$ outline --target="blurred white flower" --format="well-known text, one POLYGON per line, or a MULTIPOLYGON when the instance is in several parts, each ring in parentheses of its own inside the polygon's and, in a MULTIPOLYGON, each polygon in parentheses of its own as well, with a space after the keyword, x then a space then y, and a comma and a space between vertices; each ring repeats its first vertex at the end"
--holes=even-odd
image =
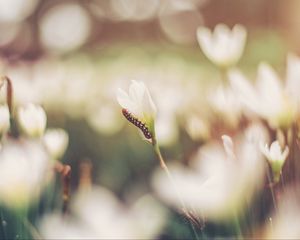
POLYGON ((260 148, 262 152, 268 160, 269 161, 274 175, 275 181, 278 181, 281 173, 281 170, 289 153, 289 149, 288 146, 285 146, 284 151, 281 147, 279 143, 279 141, 274 141, 269 148, 268 144, 263 145, 261 142, 260 147, 260 148))
POLYGON ((254 122, 246 129, 245 134, 245 136, 247 139, 249 141, 257 144, 258 148, 260 143, 261 144, 262 141, 267 142, 269 142, 270 137, 269 136, 268 130, 262 123, 258 122, 254 122))
POLYGON ((300 59, 299 57, 295 55, 290 53, 287 58, 287 64, 286 83, 286 90, 289 97, 291 97, 297 106, 298 113, 299 111, 300 113, 300 97, 299 93, 300 89, 300 80, 299 82, 300 76, 300 59))
POLYGON ((48 152, 53 159, 60 159, 63 155, 65 152, 68 145, 68 135, 64 129, 47 129, 43 137, 43 142, 48 152))
POLYGON ((91 30, 91 21, 88 12, 78 3, 68 3, 56 4, 48 10, 48 8, 46 12, 38 22, 39 24, 40 39, 42 44, 48 49, 57 52, 65 52, 74 50, 78 48, 83 45, 88 38, 90 34, 91 30), (70 19, 66 22, 65 19, 70 19))
POLYGON ((39 2, 38 0, 31 0, 27 1, 13 0, 10 1, 0 0, 0 19, 1 23, 4 22, 21 22, 29 16, 30 16, 37 6, 39 2))
POLYGON ((18 108, 17 116, 18 118, 18 122, 20 126, 22 131, 27 135, 31 137, 39 137, 43 135, 46 127, 46 123, 47 119, 46 114, 44 110, 41 106, 32 104, 28 104, 28 105, 18 108))
POLYGON ((63 99, 64 99, 62 108, 65 108, 65 112, 70 116, 74 118, 85 116, 86 112, 82 113, 82 109, 86 109, 86 102, 91 100, 89 99, 91 88, 91 80, 93 76, 93 72, 91 71, 90 66, 88 61, 86 62, 85 58, 81 59, 81 64, 85 64, 80 68, 77 66, 73 66, 67 63, 65 67, 65 79, 63 84, 64 88, 63 95, 64 95, 63 99))
POLYGON ((150 130, 153 131, 154 124, 154 120, 156 116, 156 107, 151 97, 148 89, 143 82, 138 82, 133 80, 129 88, 129 93, 127 93, 123 90, 119 88, 117 96, 118 103, 122 106, 122 108, 130 112, 136 118, 143 123, 147 125, 150 130))
POLYGON ((10 115, 9 110, 7 106, 8 105, 1 105, 0 108, 0 135, 1 135, 7 131, 9 129, 10 125, 10 115))
POLYGON ((122 121, 119 117, 119 107, 115 104, 107 103, 103 102, 99 108, 99 105, 95 106, 91 105, 88 109, 86 117, 89 124, 92 128, 101 134, 106 135, 111 135, 115 134, 121 130, 124 125, 124 121, 122 121))
POLYGON ((194 140, 205 140, 209 139, 211 133, 210 132, 210 126, 208 122, 200 117, 195 115, 189 115, 191 116, 187 116, 185 129, 190 137, 194 140))
POLYGON ((27 141, 18 142, 14 140, 7 140, 3 145, 0 151, 0 174, 1 178, 0 185, 0 201, 6 205, 13 208, 20 208, 27 205, 38 196, 45 182, 47 174, 47 170, 49 170, 50 162, 47 154, 44 150, 43 145, 38 142, 25 140, 27 141))
POLYGON ((213 32, 209 29, 205 27, 199 27, 197 30, 197 38, 199 43, 202 50, 209 60, 220 67, 227 67, 234 66, 239 60, 242 55, 244 49, 246 38, 247 33, 245 28, 238 24, 234 26, 231 31, 226 25, 222 24, 218 24, 215 28, 213 32))
MULTIPOLYGON (((31 102, 38 103, 46 96, 50 89, 42 89, 37 83, 36 79, 33 75, 32 68, 35 67, 36 69, 36 65, 31 64, 22 62, 22 63, 13 66, 11 65, 7 65, 6 70, 8 76, 13 80, 14 94, 14 101, 17 105, 31 103, 31 102)), ((47 79, 41 77, 42 81, 48 83, 53 81, 47 81, 49 75, 44 73, 44 75, 47 79)))
POLYGON ((237 99, 237 95, 230 87, 226 87, 220 86, 216 89, 215 89, 209 93, 208 97, 209 103, 213 110, 217 115, 221 116, 222 121, 223 121, 227 124, 232 127, 236 127, 238 125, 241 115, 242 111, 242 107, 240 103, 237 99))
POLYGON ((40 228, 42 234, 45 238, 58 239, 72 238, 107 239, 153 239, 158 235, 165 223, 166 219, 166 211, 161 205, 150 196, 144 196, 138 200, 129 208, 124 205, 117 199, 113 193, 106 189, 99 187, 93 187, 91 191, 84 191, 77 194, 72 205, 72 209, 78 218, 74 219, 68 217, 57 214, 48 215, 42 222, 40 228))
MULTIPOLYGON (((210 143, 200 148, 190 164, 190 168, 177 164, 168 167, 174 176, 174 180, 182 198, 187 207, 200 217, 204 217, 211 220, 223 220, 236 214, 247 205, 257 190, 262 187, 262 183, 264 179, 264 165, 262 159, 262 155, 259 150, 257 141, 250 140, 245 136, 239 137, 234 141, 228 136, 223 136, 223 147, 216 143, 210 143)), ((170 188, 167 177, 161 170, 157 170, 153 177, 153 184, 154 188, 161 198, 176 208, 180 209, 174 193, 170 188)), ((245 131, 253 131, 251 127, 245 131)))
POLYGON ((227 135, 224 135, 220 138, 222 138, 223 144, 224 149, 227 157, 230 159, 235 159, 236 157, 234 151, 234 144, 231 138, 227 135))
POLYGON ((262 152, 270 162, 277 162, 284 163, 288 155, 289 151, 289 149, 287 145, 282 151, 281 147, 278 141, 274 141, 270 146, 270 148, 267 143, 265 146, 261 145, 261 150, 262 152))
POLYGON ((285 190, 280 196, 280 201, 278 201, 278 206, 276 210, 269 219, 266 225, 267 225, 264 232, 264 236, 260 236, 257 238, 264 239, 300 239, 300 227, 299 229, 300 223, 299 217, 300 211, 300 207, 299 203, 300 201, 299 186, 295 185, 297 186, 290 187, 285 186, 285 190))
POLYGON ((198 11, 198 7, 196 6, 195 2, 189 1, 172 0, 172 1, 166 0, 168 1, 161 1, 161 5, 158 14, 158 19, 161 29, 168 39, 178 44, 190 44, 196 42, 195 35, 196 29, 197 31, 198 26, 203 25, 204 19, 202 13, 198 11))
MULTIPOLYGON (((156 81, 151 80, 150 85, 151 83, 151 93, 154 98, 159 100, 157 107, 160 113, 157 117, 155 121, 156 132, 156 136, 161 146, 164 145, 166 146, 175 143, 178 139, 179 135, 178 120, 177 122, 178 113, 182 113, 181 109, 185 108, 184 103, 187 98, 185 92, 184 94, 183 88, 185 87, 181 79, 181 74, 178 70, 182 68, 182 64, 179 60, 174 60, 168 63, 167 63, 165 68, 161 69, 161 66, 157 66, 155 77, 156 81)), ((156 64, 160 65, 159 63, 156 64)))
POLYGON ((295 118, 296 114, 296 105, 292 98, 286 92, 278 76, 270 65, 261 62, 258 69, 257 79, 255 87, 251 85, 244 75, 237 69, 230 71, 229 78, 232 88, 233 88, 242 104, 249 110, 254 113, 267 120, 269 124, 272 128, 285 128, 289 126, 295 118))

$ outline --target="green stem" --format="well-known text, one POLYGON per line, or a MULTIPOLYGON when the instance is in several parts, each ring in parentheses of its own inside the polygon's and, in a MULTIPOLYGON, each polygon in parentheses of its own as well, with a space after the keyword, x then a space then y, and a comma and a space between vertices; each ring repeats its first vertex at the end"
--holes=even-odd
POLYGON ((176 186, 174 179, 167 166, 161 154, 160 149, 158 145, 159 144, 155 144, 154 146, 154 150, 157 155, 160 162, 160 165, 161 167, 165 172, 171 183, 173 188, 174 188, 176 195, 180 203, 181 207, 183 211, 183 212, 187 212, 186 207, 181 197, 180 196, 179 192, 176 186))
POLYGON ((32 238, 36 240, 38 240, 43 239, 36 229, 30 222, 27 218, 24 218, 23 222, 24 226, 28 229, 30 233, 32 238))
POLYGON ((14 213, 17 221, 17 223, 19 234, 20 239, 29 239, 29 237, 30 237, 35 240, 38 240, 43 239, 36 229, 31 223, 28 219, 28 208, 24 207, 26 208, 20 209, 19 209, 14 213))
POLYGON ((236 230, 237 238, 238 239, 243 239, 241 228, 237 212, 235 210, 234 215, 234 225, 236 230))
POLYGON ((23 208, 17 208, 19 209, 14 209, 14 211, 12 213, 14 217, 16 225, 17 235, 16 233, 16 238, 20 239, 24 239, 28 238, 28 235, 24 228, 25 227, 24 222, 24 220, 27 216, 27 209, 23 208))
POLYGON ((272 181, 269 170, 267 171, 267 175, 269 183, 270 190, 272 198, 275 211, 277 212, 277 203, 276 194, 274 190, 274 189, 276 182, 274 181, 272 181))
POLYGON ((5 225, 6 222, 4 218, 3 212, 2 208, 0 213, 1 217, 1 224, 3 232, 3 235, 4 239, 8 239, 7 238, 6 223, 5 225))
POLYGON ((222 68, 220 68, 221 78, 221 80, 224 86, 228 85, 228 68, 224 67, 222 68))

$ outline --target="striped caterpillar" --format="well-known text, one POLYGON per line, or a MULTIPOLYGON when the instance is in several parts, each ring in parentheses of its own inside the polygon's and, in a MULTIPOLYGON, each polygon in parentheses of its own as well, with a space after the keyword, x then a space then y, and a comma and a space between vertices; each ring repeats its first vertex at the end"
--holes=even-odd
POLYGON ((152 138, 152 135, 147 126, 135 117, 133 116, 132 115, 127 109, 122 109, 122 113, 126 119, 140 129, 143 133, 145 137, 145 138, 150 139, 152 138))

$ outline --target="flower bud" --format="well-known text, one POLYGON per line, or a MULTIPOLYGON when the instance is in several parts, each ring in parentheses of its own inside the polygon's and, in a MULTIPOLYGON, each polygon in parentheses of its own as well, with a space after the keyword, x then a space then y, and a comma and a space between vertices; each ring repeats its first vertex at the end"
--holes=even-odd
POLYGON ((30 137, 39 137, 43 135, 46 127, 46 123, 47 119, 46 114, 44 110, 41 106, 32 104, 27 105, 19 108, 17 113, 18 121, 20 127, 23 133, 30 137))
POLYGON ((26 140, 24 141, 17 141, 8 139, 10 140, 5 142, 0 150, 0 174, 1 178, 0 185, 0 203, 11 208, 19 208, 28 207, 31 201, 37 199, 43 187, 45 186, 48 174, 47 173, 51 166, 48 155, 39 141, 26 140))
POLYGON ((68 135, 65 130, 61 129, 47 129, 43 137, 43 141, 46 148, 48 152, 53 159, 60 159, 64 154, 68 145, 68 135))
POLYGON ((267 143, 264 147, 261 143, 260 148, 262 152, 265 156, 269 162, 271 166, 273 172, 273 176, 275 183, 279 181, 281 173, 282 168, 287 157, 289 152, 289 149, 287 145, 284 149, 285 150, 282 149, 278 141, 275 141, 268 147, 267 143))
POLYGON ((146 138, 151 139, 154 133, 154 122, 156 115, 156 108, 151 97, 148 89, 143 82, 138 82, 133 80, 129 88, 129 92, 127 93, 121 89, 118 90, 117 98, 118 102, 123 108, 123 114, 127 120, 131 122, 136 126, 142 131, 146 138))

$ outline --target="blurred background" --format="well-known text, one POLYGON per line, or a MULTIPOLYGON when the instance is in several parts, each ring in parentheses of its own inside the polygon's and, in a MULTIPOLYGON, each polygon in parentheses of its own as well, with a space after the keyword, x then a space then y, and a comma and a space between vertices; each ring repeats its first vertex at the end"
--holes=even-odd
MULTIPOLYGON (((280 1, 256 0, 249 2, 245 1, 225 0, 217 1, 209 0, 167 1, 138 1, 134 0, 90 1, 47 1, 31 0, 25 1, 13 0, 11 1, 1 1, 0 25, 1 35, 0 43, 1 47, 1 55, 11 61, 23 59, 33 61, 45 57, 64 57, 80 53, 99 55, 104 51, 122 45, 122 49, 129 46, 145 49, 147 45, 177 50, 181 49, 190 50, 198 47, 195 35, 196 28, 201 25, 212 27, 219 23, 224 23, 230 26, 240 22, 250 30, 250 37, 260 34, 275 44, 283 40, 292 50, 298 50, 299 30, 297 26, 298 22, 298 1, 289 0, 284 2, 280 1)), ((253 44, 250 40, 249 47, 253 44)))
MULTIPOLYGON (((244 25, 248 31, 245 52, 239 64, 240 69, 255 77, 257 64, 261 61, 267 61, 281 73, 284 71, 287 52, 300 52, 300 18, 299 14, 300 2, 296 0, 254 0, 250 1, 230 0, 92 0, 79 1, 71 0, 0 0, 0 45, 1 71, 12 79, 14 85, 16 104, 33 102, 43 105, 48 115, 48 127, 62 127, 69 133, 69 146, 62 162, 72 166, 72 192, 75 192, 78 187, 83 164, 92 165, 91 178, 93 183, 109 189, 122 201, 126 202, 135 199, 149 192, 155 194, 151 186, 151 179, 153 172, 159 165, 150 145, 141 140, 135 128, 127 123, 121 113, 121 109, 116 100, 116 91, 119 87, 127 89, 131 79, 143 81, 148 85, 154 100, 158 107, 157 132, 163 153, 168 162, 180 161, 187 164, 197 149, 210 138, 236 129, 236 121, 223 118, 222 128, 216 133, 209 127, 210 117, 202 117, 197 123, 197 131, 188 131, 193 113, 200 115, 211 115, 211 109, 207 104, 206 95, 220 79, 220 72, 204 56, 197 43, 196 30, 199 26, 206 26, 212 29, 217 23, 224 23, 231 27, 238 23, 244 25)), ((175 211, 169 208, 170 214, 167 223, 158 238, 163 239, 181 239, 193 236, 189 224, 175 211)), ((35 222, 46 212, 57 208, 60 197, 52 193, 53 201, 50 207, 45 202, 49 201, 49 193, 46 193, 40 207, 39 216, 32 217, 35 222)), ((230 236, 231 230, 226 226, 212 225, 207 228, 207 236, 230 236)), ((58 185, 56 191, 61 191, 58 185)))

